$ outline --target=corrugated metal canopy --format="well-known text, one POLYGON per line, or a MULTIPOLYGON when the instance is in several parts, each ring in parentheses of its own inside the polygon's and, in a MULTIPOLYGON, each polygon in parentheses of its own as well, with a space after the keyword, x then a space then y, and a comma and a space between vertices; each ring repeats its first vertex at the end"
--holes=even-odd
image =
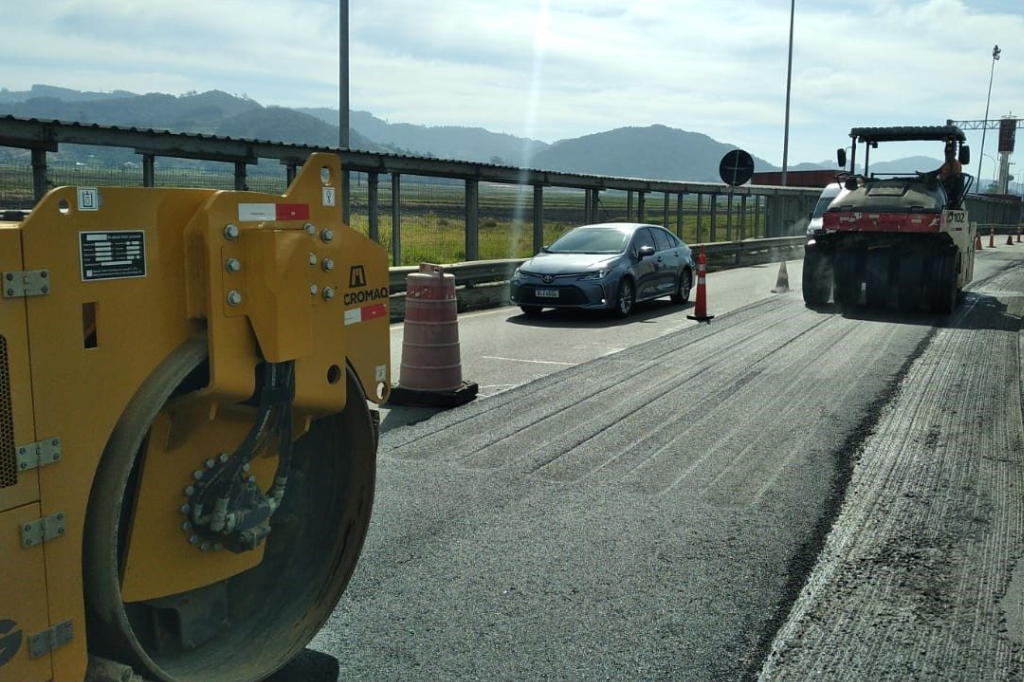
POLYGON ((962 143, 966 141, 966 136, 959 127, 951 125, 941 126, 909 126, 887 127, 869 127, 853 128, 849 134, 859 142, 926 141, 944 141, 950 139, 954 139, 962 143))

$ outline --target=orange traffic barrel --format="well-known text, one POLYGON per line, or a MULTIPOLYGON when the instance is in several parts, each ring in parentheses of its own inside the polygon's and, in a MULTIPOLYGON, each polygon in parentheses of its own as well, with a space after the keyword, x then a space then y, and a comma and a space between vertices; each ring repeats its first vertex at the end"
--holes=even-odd
POLYGON ((399 383, 392 388, 388 402, 397 404, 433 407, 451 407, 466 403, 477 396, 478 384, 464 381, 462 373, 454 274, 445 273, 441 265, 422 263, 418 271, 407 275, 405 315, 399 383))

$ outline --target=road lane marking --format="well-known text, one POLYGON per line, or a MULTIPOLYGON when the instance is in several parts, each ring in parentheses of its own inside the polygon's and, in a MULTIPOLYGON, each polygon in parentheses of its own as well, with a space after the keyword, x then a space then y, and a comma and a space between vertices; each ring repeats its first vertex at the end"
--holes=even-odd
POLYGON ((483 359, 499 360, 504 361, 529 363, 532 364, 558 365, 565 366, 574 366, 579 363, 553 361, 531 360, 513 358, 494 356, 482 356, 483 359))

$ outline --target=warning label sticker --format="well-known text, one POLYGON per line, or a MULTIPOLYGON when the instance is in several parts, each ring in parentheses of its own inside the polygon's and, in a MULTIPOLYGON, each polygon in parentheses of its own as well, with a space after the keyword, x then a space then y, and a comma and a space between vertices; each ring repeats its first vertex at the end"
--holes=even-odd
POLYGON ((81 276, 83 281, 146 277, 145 238, 144 231, 132 231, 80 232, 80 252, 81 276))

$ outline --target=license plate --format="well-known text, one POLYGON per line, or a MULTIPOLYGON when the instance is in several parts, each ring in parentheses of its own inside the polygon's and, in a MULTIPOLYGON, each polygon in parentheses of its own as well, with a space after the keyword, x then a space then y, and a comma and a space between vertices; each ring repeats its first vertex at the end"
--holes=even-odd
POLYGON ((559 289, 535 289, 535 296, 539 298, 559 298, 559 289))

